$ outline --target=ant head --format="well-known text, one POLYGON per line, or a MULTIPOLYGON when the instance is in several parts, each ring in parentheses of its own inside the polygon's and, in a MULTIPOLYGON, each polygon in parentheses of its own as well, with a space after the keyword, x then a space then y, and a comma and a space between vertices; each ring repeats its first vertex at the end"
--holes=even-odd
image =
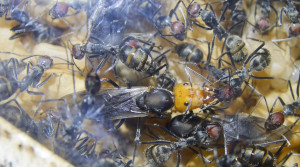
POLYGON ((49 12, 49 15, 52 15, 52 19, 55 19, 66 16, 68 12, 68 8, 69 8, 68 4, 64 2, 57 2, 49 12))
POLYGON ((296 24, 292 24, 289 28, 289 35, 292 36, 298 36, 300 33, 300 23, 294 23, 296 24))
POLYGON ((270 25, 271 27, 270 22, 268 18, 261 17, 263 18, 261 18, 256 22, 255 26, 256 30, 257 28, 259 32, 263 32, 262 33, 267 31, 270 27, 270 25))
POLYGON ((265 122, 264 128, 265 126, 266 130, 272 130, 276 129, 281 126, 284 122, 284 115, 280 112, 277 112, 273 113, 269 116, 265 122))
POLYGON ((181 36, 184 36, 184 35, 185 31, 186 31, 185 26, 181 21, 176 21, 172 23, 170 27, 170 29, 172 34, 175 35, 176 38, 179 39, 179 40, 184 40, 184 37, 183 38, 183 39, 182 38, 181 36))
POLYGON ((53 65, 53 59, 49 56, 39 56, 38 61, 37 59, 37 64, 40 65, 45 69, 50 69, 53 65))
POLYGON ((84 53, 81 49, 81 46, 78 44, 76 44, 72 46, 72 52, 71 50, 72 54, 72 55, 75 59, 79 59, 79 60, 83 58, 84 57, 84 53))
POLYGON ((188 6, 187 11, 190 16, 195 18, 199 16, 200 15, 200 11, 202 10, 200 5, 197 3, 192 3, 188 6))

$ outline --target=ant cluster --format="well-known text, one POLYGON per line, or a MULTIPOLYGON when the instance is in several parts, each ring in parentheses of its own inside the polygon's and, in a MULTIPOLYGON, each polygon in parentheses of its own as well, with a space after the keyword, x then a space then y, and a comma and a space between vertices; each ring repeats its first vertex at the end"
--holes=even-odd
MULTIPOLYGON (((214 1, 190 0, 163 1, 159 0, 69 0, 63 1, 26 0, 0 0, 1 29, 3 42, 0 48, 0 116, 75 166, 200 166, 279 166, 296 165, 299 160, 299 136, 297 132, 300 106, 299 96, 300 74, 297 63, 298 55, 300 25, 299 4, 294 0, 218 0, 214 1)), ((4 163, 13 161, 7 157, 4 163)))

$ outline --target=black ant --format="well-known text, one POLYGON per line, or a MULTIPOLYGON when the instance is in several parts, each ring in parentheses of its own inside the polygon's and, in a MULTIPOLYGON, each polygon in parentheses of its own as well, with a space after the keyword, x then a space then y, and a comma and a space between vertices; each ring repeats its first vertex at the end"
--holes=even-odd
POLYGON ((170 159, 173 152, 177 152, 177 166, 179 166, 181 161, 181 157, 180 153, 182 150, 187 148, 200 157, 206 163, 210 163, 210 161, 204 157, 195 150, 192 146, 194 146, 200 149, 206 149, 204 147, 215 146, 217 142, 222 135, 222 127, 218 123, 210 122, 200 117, 194 115, 191 113, 187 115, 179 115, 173 118, 167 125, 168 129, 165 128, 158 124, 150 125, 158 128, 162 130, 177 140, 174 142, 159 139, 158 137, 154 135, 150 128, 148 129, 151 134, 153 138, 157 139, 156 141, 142 142, 140 144, 154 144, 147 149, 145 155, 147 159, 147 163, 155 166, 163 165, 170 159))
POLYGON ((258 0, 255 6, 254 17, 256 17, 257 10, 257 6, 260 6, 260 12, 262 16, 258 21, 257 20, 254 27, 259 31, 259 32, 263 34, 270 30, 277 25, 278 19, 278 15, 277 10, 271 5, 271 1, 273 0, 258 0), (270 19, 270 14, 271 10, 274 12, 275 16, 275 20, 273 24, 271 26, 270 23, 269 17, 270 19))
POLYGON ((300 34, 300 24, 299 19, 300 21, 299 13, 296 8, 293 1, 291 0, 283 0, 283 1, 286 5, 286 7, 283 7, 280 11, 280 22, 279 26, 283 25, 282 24, 282 21, 283 13, 285 13, 286 17, 292 22, 290 26, 289 25, 288 38, 282 39, 275 39, 271 41, 274 42, 288 41, 292 39, 297 38, 300 34))
POLYGON ((282 98, 278 96, 275 100, 273 104, 271 109, 267 112, 269 112, 269 116, 265 123, 265 128, 269 130, 273 130, 278 128, 282 126, 287 116, 291 116, 300 117, 300 114, 296 114, 298 113, 296 112, 300 107, 299 94, 299 90, 300 80, 299 78, 297 82, 296 93, 297 97, 295 98, 290 80, 288 81, 288 85, 291 95, 293 102, 289 104, 286 104, 282 98), (282 111, 274 112, 273 111, 275 106, 278 101, 280 102, 280 103, 283 107, 282 111))

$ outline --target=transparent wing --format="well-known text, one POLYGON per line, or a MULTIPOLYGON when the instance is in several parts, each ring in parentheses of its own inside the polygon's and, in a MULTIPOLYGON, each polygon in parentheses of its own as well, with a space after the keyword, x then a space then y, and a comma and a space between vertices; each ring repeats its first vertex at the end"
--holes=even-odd
POLYGON ((213 118, 222 124, 224 132, 224 137, 227 143, 228 143, 234 140, 240 140, 245 142, 246 143, 258 144, 261 143, 271 142, 284 139, 283 138, 283 134, 286 137, 288 137, 290 132, 288 127, 284 126, 272 131, 268 131, 264 128, 264 124, 266 120, 266 119, 260 117, 252 116, 249 115, 244 113, 238 113, 240 114, 223 116, 219 115, 213 116, 213 118))
MULTIPOLYGON (((143 117, 148 115, 148 111, 142 111, 136 104, 136 98, 141 95, 148 90, 148 87, 134 87, 130 89, 125 88, 113 89, 102 89, 94 96, 95 102, 92 107, 91 105, 87 111, 86 118, 96 121, 109 120, 116 120, 128 118, 143 117)), ((83 92, 77 92, 76 95, 77 100, 77 104, 80 104, 82 99, 87 96, 87 92, 81 91, 83 92)), ((73 101, 73 93, 64 97, 65 99, 73 101)))

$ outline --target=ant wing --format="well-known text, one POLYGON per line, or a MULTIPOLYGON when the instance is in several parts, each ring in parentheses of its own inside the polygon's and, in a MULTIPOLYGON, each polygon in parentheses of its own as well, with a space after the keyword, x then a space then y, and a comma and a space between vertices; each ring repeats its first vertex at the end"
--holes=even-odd
POLYGON ((98 94, 95 97, 97 108, 92 112, 94 113, 88 112, 86 116, 87 118, 92 120, 99 121, 103 119, 104 118, 110 120, 116 120, 128 118, 143 117, 147 116, 149 112, 143 111, 137 106, 136 102, 136 98, 141 95, 148 90, 148 87, 136 87, 129 89, 125 88, 113 89, 104 89, 100 90, 98 94), (99 103, 101 104, 103 105, 99 105, 99 103))
POLYGON ((283 138, 281 134, 288 132, 288 128, 283 126, 280 130, 268 131, 264 128, 264 124, 266 120, 266 119, 260 117, 252 116, 249 115, 245 113, 238 113, 240 114, 232 115, 228 115, 224 117, 223 117, 219 115, 214 116, 214 119, 218 120, 221 124, 223 127, 225 140, 229 143, 232 141, 237 140, 241 140, 245 142, 245 143, 256 144, 264 143, 272 141, 280 140, 284 139, 283 138))

